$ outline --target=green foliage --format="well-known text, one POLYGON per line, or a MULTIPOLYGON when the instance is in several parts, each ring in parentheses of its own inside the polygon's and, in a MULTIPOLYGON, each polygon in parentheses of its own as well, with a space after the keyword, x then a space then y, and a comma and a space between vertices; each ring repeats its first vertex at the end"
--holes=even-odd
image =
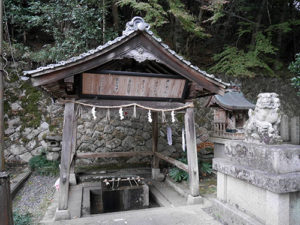
POLYGON ((129 0, 121 0, 117 3, 122 7, 129 6, 138 14, 144 17, 145 21, 147 21, 154 29, 162 26, 169 23, 171 18, 172 17, 176 18, 179 22, 183 30, 200 38, 208 37, 209 35, 205 33, 203 28, 197 23, 197 18, 186 9, 185 4, 182 3, 181 0, 166 0, 162 1, 154 0, 145 1, 129 0), (165 7, 162 6, 165 5, 165 7))
POLYGON ((205 33, 203 28, 198 24, 197 23, 196 18, 190 13, 186 10, 185 9, 184 4, 179 0, 169 0, 169 6, 170 8, 168 12, 170 13, 176 18, 180 21, 180 23, 185 31, 189 33, 193 34, 200 38, 204 38, 209 36, 209 35, 205 33))
POLYGON ((169 172, 169 176, 176 182, 180 182, 184 180, 187 180, 188 178, 188 173, 176 167, 172 168, 171 168, 169 172))
POLYGON ((122 0, 118 1, 119 6, 123 7, 125 6, 129 6, 134 9, 136 13, 140 15, 144 15, 144 19, 153 27, 160 27, 166 23, 167 23, 166 18, 167 14, 164 10, 162 6, 158 3, 158 0, 151 0, 144 2, 133 0, 122 0))
MULTIPOLYGON (((171 168, 169 172, 169 176, 176 182, 180 182, 186 180, 188 180, 188 173, 176 167, 172 168, 171 168)), ((182 157, 178 159, 179 161, 184 163, 187 164, 187 157, 186 152, 182 157)))
POLYGON ((207 176, 208 174, 212 174, 212 164, 207 162, 201 162, 203 163, 199 163, 200 165, 200 169, 199 167, 200 173, 202 176, 207 176))
POLYGON ((103 40, 103 14, 106 13, 106 8, 110 5, 102 5, 102 1, 90 0, 85 1, 71 0, 67 1, 63 0, 38 1, 30 0, 25 3, 23 1, 19 0, 17 1, 6 1, 5 5, 7 12, 7 20, 14 29, 15 37, 20 39, 22 36, 25 40, 26 33, 32 32, 37 29, 38 29, 45 33, 49 38, 53 38, 54 42, 44 45, 42 49, 37 53, 29 52, 30 58, 41 64, 45 64, 54 61, 59 61, 68 58, 77 54, 88 50, 116 36, 111 27, 105 27, 105 40, 103 40))
POLYGON ((296 74, 298 76, 296 76, 291 79, 292 83, 293 86, 298 89, 298 93, 297 93, 300 97, 300 54, 299 52, 296 56, 296 58, 294 62, 290 63, 289 68, 289 69, 291 72, 296 74))
POLYGON ((213 24, 215 23, 223 17, 225 16, 225 14, 223 10, 225 4, 229 2, 225 0, 214 0, 216 1, 212 1, 208 6, 203 7, 204 9, 208 11, 213 12, 213 15, 204 22, 211 22, 213 24))
POLYGON ((256 36, 256 42, 254 48, 246 52, 235 47, 229 46, 225 47, 223 51, 219 54, 215 54, 213 58, 217 63, 211 68, 210 72, 224 73, 230 76, 250 77, 254 77, 258 69, 259 69, 270 75, 274 75, 274 71, 272 69, 268 64, 268 59, 269 59, 268 55, 274 55, 277 49, 272 45, 270 39, 268 38, 260 32, 256 36))
POLYGON ((26 83, 23 83, 21 87, 25 92, 26 93, 22 100, 22 104, 21 105, 23 109, 20 113, 22 114, 21 116, 21 120, 23 124, 27 127, 32 127, 37 128, 40 124, 42 118, 42 114, 38 107, 38 103, 42 96, 41 92, 37 89, 31 86, 29 83, 25 82, 26 83))
POLYGON ((41 175, 47 175, 45 176, 52 175, 57 175, 59 171, 59 162, 57 161, 51 161, 47 160, 45 154, 40 154, 42 155, 35 156, 30 159, 29 164, 30 168, 34 171, 35 171, 41 175))
POLYGON ((14 225, 31 225, 32 223, 32 215, 29 213, 24 214, 20 214, 18 211, 14 211, 13 214, 14 225))

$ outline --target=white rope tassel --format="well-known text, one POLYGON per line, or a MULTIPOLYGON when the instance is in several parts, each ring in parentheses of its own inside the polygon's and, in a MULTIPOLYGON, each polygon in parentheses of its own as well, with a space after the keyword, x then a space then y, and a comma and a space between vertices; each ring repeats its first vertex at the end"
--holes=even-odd
POLYGON ((133 117, 136 118, 137 117, 136 110, 136 105, 134 105, 133 112, 133 117))
POLYGON ((175 121, 175 112, 173 110, 171 113, 171 118, 173 124, 175 121))
POLYGON ((148 119, 149 123, 152 123, 151 111, 149 109, 148 114, 148 119))
POLYGON ((110 109, 107 109, 106 118, 107 121, 110 121, 110 109))
POLYGON ((122 106, 119 110, 120 118, 120 120, 123 120, 124 118, 124 114, 122 108, 122 106))
POLYGON ((93 107, 91 112, 94 120, 96 120, 97 119, 96 114, 95 106, 93 107))
POLYGON ((166 121, 166 116, 164 111, 162 111, 162 123, 165 123, 166 121))

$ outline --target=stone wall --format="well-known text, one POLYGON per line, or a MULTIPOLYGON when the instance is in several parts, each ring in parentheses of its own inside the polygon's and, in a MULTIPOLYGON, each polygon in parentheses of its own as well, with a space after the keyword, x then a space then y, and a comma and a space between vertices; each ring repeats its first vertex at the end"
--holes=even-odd
MULTIPOLYGON (((16 81, 8 83, 5 89, 5 102, 6 106, 5 115, 5 158, 10 161, 28 162, 31 157, 39 154, 47 149, 46 137, 50 135, 61 136, 63 119, 63 107, 52 101, 50 97, 32 87, 27 83, 24 87, 24 82, 20 81, 16 81)), ((144 151, 151 150, 152 142, 151 124, 149 124, 147 117, 147 111, 143 110, 138 110, 138 118, 132 118, 132 111, 124 109, 127 113, 124 120, 120 122, 118 112, 111 112, 111 120, 109 124, 105 119, 106 111, 97 110, 97 120, 94 121, 90 112, 91 108, 82 108, 82 112, 78 122, 78 138, 77 149, 79 152, 102 151, 144 151)), ((249 99, 255 104, 257 94, 262 91, 273 91, 278 93, 282 103, 284 112, 290 116, 296 116, 299 111, 299 99, 291 89, 287 81, 273 78, 257 78, 250 80, 242 80, 242 90, 249 99)), ((183 126, 184 114, 176 114, 177 123, 171 124, 170 117, 168 113, 168 124, 161 124, 161 119, 159 118, 160 127, 158 147, 160 151, 167 155, 177 158, 182 154, 181 139, 181 130, 183 126), (167 143, 166 131, 169 124, 172 128, 173 134, 173 145, 169 146, 167 143)), ((195 111, 196 131, 199 144, 201 135, 212 128, 213 114, 211 109, 203 108, 208 98, 201 98, 195 102, 196 107, 195 111)), ((128 163, 149 162, 149 157, 139 158, 136 157, 127 159, 85 160, 79 160, 78 163, 89 163, 90 161, 102 163, 121 162, 128 163)), ((57 159, 57 153, 53 153, 53 149, 47 148, 51 153, 48 158, 57 159)))

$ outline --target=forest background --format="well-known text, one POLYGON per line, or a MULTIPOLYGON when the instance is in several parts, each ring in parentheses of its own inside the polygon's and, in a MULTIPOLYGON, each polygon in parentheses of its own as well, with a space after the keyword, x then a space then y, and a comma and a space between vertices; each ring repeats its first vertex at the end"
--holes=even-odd
MULTIPOLYGON (((300 51, 300 1, 294 0, 173 0, 46 0, 4 0, 5 10, 4 14, 5 22, 5 57, 7 61, 7 82, 11 83, 21 80, 22 70, 29 70, 37 67, 69 58, 96 47, 120 35, 126 24, 133 16, 141 16, 151 25, 151 29, 167 44, 178 53, 202 69, 221 77, 223 80, 240 84, 245 95, 255 103, 258 92, 271 91, 278 92, 285 102, 285 107, 290 114, 299 114, 299 106, 300 78, 300 55, 296 56, 300 51)), ((9 110, 9 102, 13 101, 11 93, 7 93, 6 109, 9 110)), ((31 114, 30 107, 25 114, 31 114)), ((37 95, 33 89, 33 95, 37 95)))

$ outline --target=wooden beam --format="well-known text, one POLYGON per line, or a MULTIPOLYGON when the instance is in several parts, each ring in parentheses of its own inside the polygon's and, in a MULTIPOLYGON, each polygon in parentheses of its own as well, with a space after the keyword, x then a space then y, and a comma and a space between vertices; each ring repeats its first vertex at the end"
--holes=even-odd
POLYGON ((76 158, 110 158, 125 157, 142 156, 152 156, 153 154, 153 153, 149 151, 144 151, 146 152, 108 152, 90 153, 78 153, 76 154, 76 158))
POLYGON ((13 225, 12 205, 12 202, 10 190, 10 181, 9 174, 6 172, 0 172, 0 220, 1 218, 0 224, 3 225, 13 225))
POLYGON ((60 180, 59 199, 58 210, 67 210, 68 208, 69 181, 70 171, 71 157, 73 145, 72 143, 73 139, 73 135, 74 133, 73 129, 75 129, 74 122, 76 118, 75 117, 75 104, 72 102, 68 102, 65 104, 64 115, 63 130, 62 143, 61 162, 60 167, 61 165, 60 172, 60 180))
POLYGON ((187 110, 186 108, 185 119, 185 126, 186 136, 187 152, 188 164, 189 182, 190 194, 195 197, 195 196, 199 196, 199 180, 198 161, 197 157, 196 136, 195 128, 194 113, 194 109, 192 108, 188 108, 187 110))
POLYGON ((189 170, 188 165, 185 164, 179 161, 168 156, 166 156, 160 153, 156 152, 155 155, 156 156, 161 159, 168 162, 169 163, 179 168, 180 169, 181 169, 186 172, 190 171, 189 170))
POLYGON ((152 168, 156 168, 155 169, 159 168, 159 158, 154 154, 157 152, 158 148, 158 112, 152 112, 152 145, 152 151, 154 155, 153 154, 152 168))

